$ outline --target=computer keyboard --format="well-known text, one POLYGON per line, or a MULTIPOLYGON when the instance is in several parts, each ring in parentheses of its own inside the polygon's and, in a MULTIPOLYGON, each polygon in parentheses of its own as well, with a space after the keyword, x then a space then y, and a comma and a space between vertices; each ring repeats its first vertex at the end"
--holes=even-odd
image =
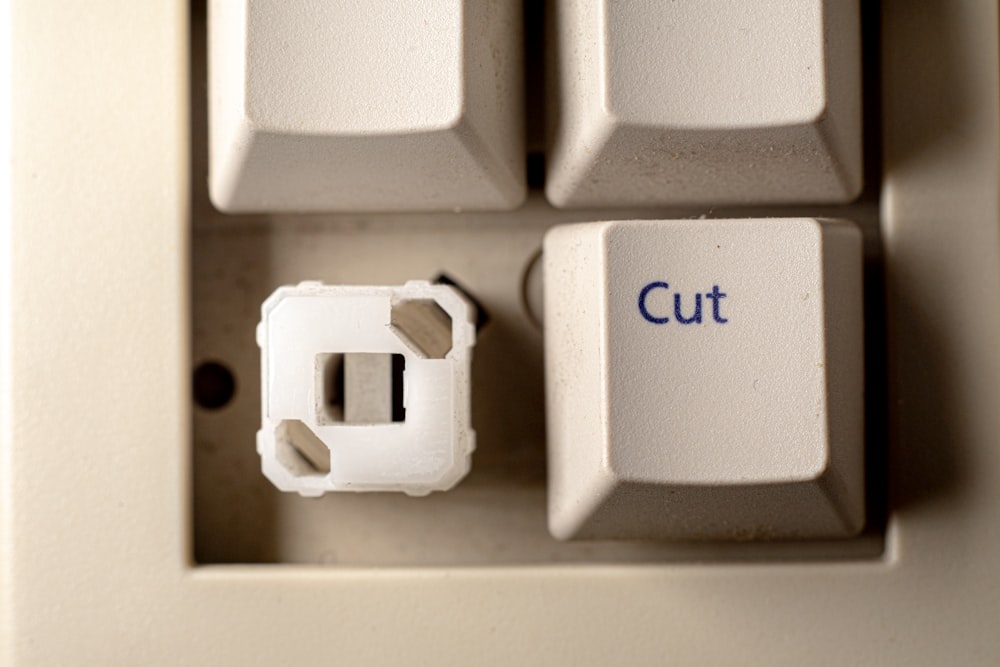
MULTIPOLYGON (((729 3, 470 3, 463 14, 447 3, 249 3, 264 16, 246 54, 263 45, 265 87, 287 87, 276 102, 342 110, 336 91, 306 90, 301 77, 358 86, 348 102, 364 105, 378 82, 415 81, 394 114, 314 113, 321 123, 348 122, 341 134, 327 127, 242 143, 243 153, 215 149, 207 55, 215 48, 201 2, 104 0, 79 6, 48 0, 13 0, 5 11, 0 107, 12 109, 0 231, 0 656, 2 664, 609 664, 994 664, 1000 659, 998 583, 1000 341, 1000 67, 996 2, 882 0, 881 5, 801 1, 730 8, 729 3), (825 304, 864 314, 864 476, 842 460, 837 477, 863 484, 863 492, 838 490, 781 455, 776 462, 801 491, 771 488, 757 457, 733 467, 680 449, 666 471, 634 451, 620 460, 625 483, 575 497, 555 533, 616 539, 557 540, 549 533, 554 454, 575 466, 637 423, 632 407, 612 408, 610 439, 562 438, 552 406, 576 428, 623 395, 622 378, 596 382, 560 340, 572 326, 600 336, 604 304, 628 306, 635 323, 615 332, 738 331, 737 277, 824 274, 825 304), (467 476, 452 489, 416 498, 400 493, 328 493, 317 499, 279 491, 264 475, 255 442, 261 423, 261 304, 282 285, 402 286, 411 280, 461 296, 477 326, 468 386, 476 447, 467 476), (598 274, 552 276, 555 255, 606 242, 622 229, 653 236, 627 252, 671 258, 670 268, 707 251, 684 230, 711 230, 735 249, 745 231, 777 258, 735 275, 627 275, 643 263, 605 251, 598 274), (280 63, 300 52, 273 37, 306 4, 316 17, 311 48, 327 48, 328 14, 364 22, 333 63, 280 63), (804 539, 743 530, 705 530, 768 501, 797 529, 817 527, 819 507, 840 517, 841 528, 804 539), (454 96, 483 83, 471 64, 519 63, 504 72, 523 83, 493 105, 456 106, 454 96), (655 511, 669 492, 692 493, 675 471, 719 487, 762 481, 752 496, 694 495, 680 524, 655 511), (788 231, 858 229, 862 245, 834 262, 788 231), (425 56, 413 71, 346 60, 363 45, 425 56), (565 93, 559 74, 589 58, 606 59, 588 93, 565 93), (837 81, 809 69, 752 81, 754 66, 810 60, 837 81), (413 118, 469 110, 471 127, 439 121, 426 135, 413 131, 413 118), (553 314, 554 290, 580 300, 579 314, 553 314), (581 373, 569 387, 581 395, 553 391, 553 372, 581 373), (524 48, 521 58, 482 49, 491 40, 524 48), (504 28, 467 41, 464 21, 504 28), (678 150, 650 145, 650 135, 674 132, 678 150), (863 260, 863 297, 844 279, 863 260), (318 187, 318 168, 340 180, 339 188, 318 187), (622 298, 596 278, 619 275, 622 298), (610 106, 572 106, 602 92, 610 106), (826 112, 793 114, 818 98, 826 112), (737 82, 742 104, 722 107, 737 82), (861 496, 865 528, 855 534, 861 496)), ((814 354, 807 343, 830 322, 800 304, 779 311, 805 333, 781 341, 752 391, 777 391, 794 406, 832 389, 812 375, 774 370, 814 354)), ((392 375, 375 401, 324 418, 394 428, 397 408, 395 362, 364 356, 344 365, 392 375)), ((698 402, 683 409, 758 434, 801 409, 743 418, 748 405, 728 402, 737 416, 698 402)), ((849 325, 839 331, 839 370, 862 361, 849 325)), ((681 352, 672 363, 691 375, 713 365, 681 352)), ((858 414, 849 372, 839 414, 858 414)), ((239 14, 245 2, 219 0, 212 9, 239 14)), ((739 386, 739 373, 716 379, 727 392, 739 386)), ((844 433, 859 426, 847 417, 829 422, 844 433)), ((649 337, 612 350, 619 360, 649 337)), ((448 352, 418 341, 429 360, 448 352)), ((737 457, 731 435, 713 442, 737 457)))

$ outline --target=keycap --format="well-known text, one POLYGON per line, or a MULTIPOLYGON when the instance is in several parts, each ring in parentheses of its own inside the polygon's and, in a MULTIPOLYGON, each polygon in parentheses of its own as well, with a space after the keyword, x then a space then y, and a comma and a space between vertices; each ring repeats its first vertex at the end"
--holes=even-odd
POLYGON ((850 536, 861 530, 864 521, 862 256, 860 231, 849 222, 808 219, 621 221, 556 226, 544 241, 544 292, 550 531, 558 538, 752 539, 850 536))
POLYGON ((458 0, 427 0, 420 2, 314 2, 307 0, 212 0, 209 5, 210 195, 215 205, 225 212, 504 209, 517 206, 525 198, 522 3, 516 0, 483 3, 458 0))
POLYGON ((552 136, 549 148, 546 193, 550 202, 559 207, 628 205, 797 203, 846 202, 856 197, 862 188, 861 57, 858 3, 829 0, 761 0, 747 3, 727 0, 637 0, 633 2, 593 2, 589 0, 556 0, 554 16, 549 17, 555 37, 549 75, 552 136))

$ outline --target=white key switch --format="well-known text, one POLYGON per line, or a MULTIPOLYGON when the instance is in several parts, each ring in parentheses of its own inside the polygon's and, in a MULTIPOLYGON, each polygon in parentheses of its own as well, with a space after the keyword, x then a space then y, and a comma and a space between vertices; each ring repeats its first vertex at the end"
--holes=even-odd
POLYGON ((738 539, 847 536, 857 533, 864 523, 862 257, 860 231, 851 223, 808 219, 698 220, 585 223, 552 228, 545 239, 545 339, 549 441, 549 523, 555 537, 714 539, 738 539))

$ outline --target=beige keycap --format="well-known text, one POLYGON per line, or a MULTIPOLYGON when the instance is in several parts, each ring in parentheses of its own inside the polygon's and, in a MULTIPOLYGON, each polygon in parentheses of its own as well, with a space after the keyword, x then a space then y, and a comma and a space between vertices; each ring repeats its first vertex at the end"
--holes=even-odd
POLYGON ((829 0, 698 0, 614 2, 610 0, 557 0, 552 20, 555 52, 549 72, 551 127, 546 193, 550 203, 560 207, 692 204, 700 205, 850 201, 862 187, 861 57, 858 3, 829 0))
POLYGON ((523 122, 521 3, 515 0, 485 3, 456 0, 429 0, 422 2, 311 2, 307 0, 211 0, 209 9, 210 95, 210 192, 215 205, 226 212, 269 211, 392 211, 514 208, 525 198, 523 122))
POLYGON ((849 536, 859 531, 864 521, 862 283, 861 235, 851 223, 808 219, 605 222, 554 227, 545 239, 545 343, 549 450, 549 524, 555 537, 721 539, 849 536))

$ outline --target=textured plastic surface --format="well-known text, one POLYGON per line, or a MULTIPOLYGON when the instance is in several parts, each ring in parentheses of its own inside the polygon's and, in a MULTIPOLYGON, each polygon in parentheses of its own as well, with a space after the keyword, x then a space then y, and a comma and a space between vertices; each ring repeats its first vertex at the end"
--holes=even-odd
POLYGON ((864 514, 863 427, 862 247, 860 231, 850 223, 801 219, 602 222, 556 226, 545 240, 545 352, 548 420, 549 524, 555 537, 748 539, 853 535, 861 529, 864 514))
MULTIPOLYGON (((365 567, 302 565, 195 565, 192 559, 190 198, 187 186, 205 181, 189 167, 188 3, 170 0, 67 3, 60 0, 14 0, 11 20, 13 67, 12 197, 0 201, 0 285, 0 664, 9 665, 330 664, 332 654, 342 664, 531 664, 988 665, 1000 662, 998 573, 1000 526, 1000 234, 998 230, 998 19, 996 2, 884 0, 880 56, 872 53, 884 123, 875 133, 883 214, 873 268, 885 274, 889 522, 883 555, 858 561, 609 564, 605 561, 469 567, 365 567)), ((247 273, 270 271, 274 250, 313 256, 309 237, 287 234, 288 217, 276 219, 272 236, 255 231, 220 256, 257 249, 247 273)), ((466 229, 467 248, 489 241, 477 268, 484 275, 508 277, 500 256, 510 221, 498 221, 494 235, 481 232, 482 217, 446 220, 434 242, 447 248, 447 230, 466 229)), ((400 257, 412 256, 412 219, 393 220, 400 257)), ((249 369, 259 371, 252 331, 261 300, 248 307, 249 369)), ((306 534, 313 526, 285 521, 276 532, 306 534)), ((482 413, 502 439, 505 413, 482 413)), ((238 509, 246 496, 221 497, 219 512, 238 509)), ((356 237, 365 220, 350 218, 343 238, 356 237)), ((484 331, 477 345, 477 363, 492 333, 484 331)), ((463 486, 413 502, 452 497, 463 486)), ((252 461, 254 418, 246 447, 252 461)), ((247 474, 270 487, 253 465, 247 474)), ((214 219, 207 240, 224 224, 214 219)), ((525 222, 540 234, 545 222, 525 222)), ((374 495, 336 494, 363 501, 374 495)))
POLYGON ((470 423, 471 349, 475 341, 475 310, 453 287, 416 281, 397 287, 329 286, 314 282, 279 288, 263 305, 257 337, 261 350, 263 423, 256 440, 265 475, 280 489, 314 497, 326 491, 402 491, 414 496, 452 488, 468 471, 476 437, 470 423), (400 405, 406 418, 392 419, 393 379, 390 359, 395 354, 406 364, 399 376, 400 405))
POLYGON ((557 0, 553 26, 549 110, 553 127, 546 194, 559 207, 758 203, 843 202, 858 196, 862 182, 859 3, 817 0, 770 0, 735 4, 726 0, 696 2, 557 0))
POLYGON ((459 0, 348 3, 301 0, 210 0, 209 5, 211 162, 210 185, 213 202, 225 211, 432 210, 515 208, 525 197, 522 77, 521 2, 517 0, 484 3, 459 0))

